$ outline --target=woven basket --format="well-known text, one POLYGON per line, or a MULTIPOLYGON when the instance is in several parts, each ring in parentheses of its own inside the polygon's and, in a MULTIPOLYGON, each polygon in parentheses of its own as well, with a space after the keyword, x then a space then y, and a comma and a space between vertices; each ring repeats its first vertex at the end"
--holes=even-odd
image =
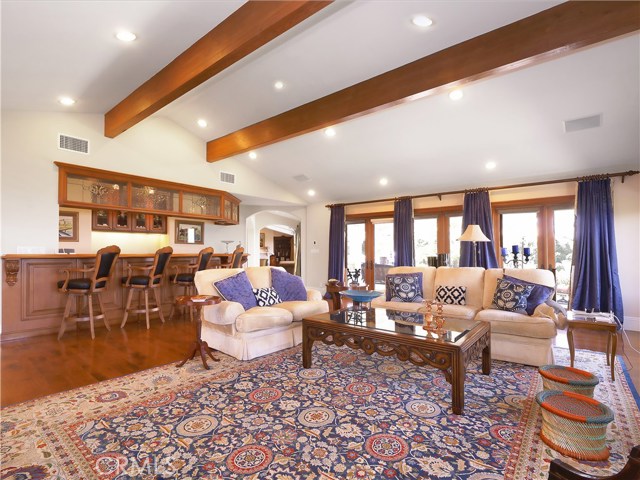
POLYGON ((592 398, 594 390, 599 381, 596 376, 588 372, 570 367, 559 366, 555 365, 545 365, 538 368, 542 378, 544 390, 548 390, 569 391, 581 394, 592 398))
POLYGON ((541 439, 550 447, 567 456, 580 460, 601 461, 609 458, 609 450, 605 445, 608 424, 614 420, 613 412, 605 405, 589 397, 571 392, 561 391, 544 391, 537 394, 536 400, 542 408, 542 426, 540 434, 541 439))

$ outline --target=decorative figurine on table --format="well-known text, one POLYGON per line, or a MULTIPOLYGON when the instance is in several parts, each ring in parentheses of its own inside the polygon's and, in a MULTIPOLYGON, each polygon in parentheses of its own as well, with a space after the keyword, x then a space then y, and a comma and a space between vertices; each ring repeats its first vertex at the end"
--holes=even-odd
POLYGON ((424 323, 423 328, 430 333, 432 329, 433 314, 432 309, 432 300, 425 300, 423 302, 425 306, 420 309, 420 313, 424 313, 424 323))
POLYGON ((347 275, 350 281, 350 285, 353 285, 358 286, 359 284, 359 280, 361 273, 361 269, 355 269, 352 271, 347 268, 347 275))

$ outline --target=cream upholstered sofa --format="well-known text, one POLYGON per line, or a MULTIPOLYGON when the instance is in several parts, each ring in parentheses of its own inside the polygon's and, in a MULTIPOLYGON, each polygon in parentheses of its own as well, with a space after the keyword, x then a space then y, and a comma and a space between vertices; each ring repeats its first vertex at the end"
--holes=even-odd
MULTIPOLYGON (((289 301, 270 306, 258 306, 246 310, 239 302, 224 300, 217 305, 205 306, 202 310, 202 322, 201 337, 210 347, 230 355, 240 360, 248 360, 300 344, 302 340, 302 317, 328 311, 328 303, 323 299, 320 290, 307 289, 307 301, 289 301)), ((221 295, 215 286, 214 282, 245 272, 253 288, 264 288, 271 287, 271 268, 277 268, 284 271, 281 267, 249 267, 233 269, 215 269, 203 270, 196 273, 194 281, 199 294, 206 295, 221 295)))
MULTIPOLYGON (((489 269, 469 267, 456 268, 444 267, 396 267, 389 270, 389 274, 422 272, 423 298, 431 300, 436 297, 437 286, 466 286, 466 305, 443 305, 444 316, 484 321, 491 324, 491 338, 492 358, 500 360, 537 366, 553 363, 553 353, 552 346, 558 328, 564 328, 565 318, 556 314, 553 308, 544 303, 537 307, 531 316, 525 314, 512 312, 491 308, 498 278, 505 274, 526 281, 555 288, 555 280, 552 271, 540 269, 489 269)), ((387 302, 383 295, 372 302, 374 307, 408 311, 416 311, 423 306, 419 303, 387 302)))

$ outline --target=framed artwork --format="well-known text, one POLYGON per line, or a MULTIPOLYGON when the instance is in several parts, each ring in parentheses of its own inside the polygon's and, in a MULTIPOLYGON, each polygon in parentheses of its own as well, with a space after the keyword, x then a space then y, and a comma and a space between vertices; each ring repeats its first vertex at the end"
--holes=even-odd
POLYGON ((264 248, 265 246, 265 233, 260 233, 260 248, 264 248))
POLYGON ((59 241, 78 242, 78 216, 78 212, 66 211, 59 211, 59 241))
POLYGON ((204 222, 184 221, 176 220, 175 225, 175 244, 204 244, 204 222))

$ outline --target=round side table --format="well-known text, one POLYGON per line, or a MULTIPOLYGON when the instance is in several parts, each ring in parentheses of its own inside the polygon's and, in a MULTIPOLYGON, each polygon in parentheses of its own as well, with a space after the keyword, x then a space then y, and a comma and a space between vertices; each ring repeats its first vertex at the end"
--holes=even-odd
POLYGON ((199 351, 204 368, 208 370, 210 368, 207 363, 207 355, 215 362, 220 360, 212 355, 211 350, 206 341, 201 341, 201 310, 203 306, 217 304, 221 302, 221 298, 216 296, 212 296, 203 300, 197 301, 202 296, 177 296, 174 303, 179 306, 195 307, 196 311, 195 332, 195 340, 190 350, 188 356, 176 367, 181 367, 189 360, 193 359, 199 351))

